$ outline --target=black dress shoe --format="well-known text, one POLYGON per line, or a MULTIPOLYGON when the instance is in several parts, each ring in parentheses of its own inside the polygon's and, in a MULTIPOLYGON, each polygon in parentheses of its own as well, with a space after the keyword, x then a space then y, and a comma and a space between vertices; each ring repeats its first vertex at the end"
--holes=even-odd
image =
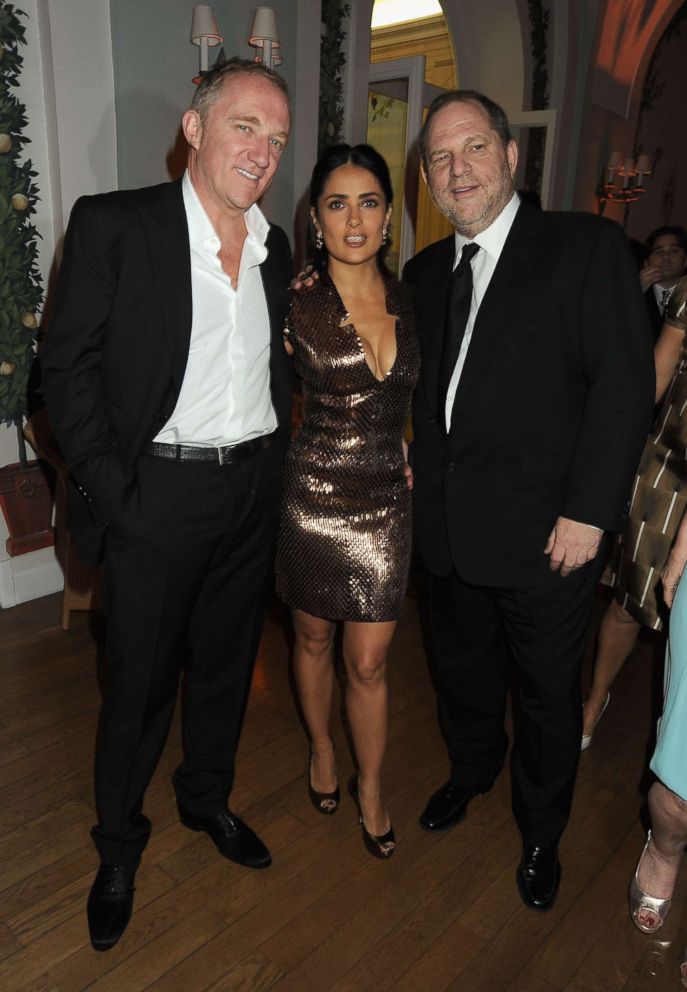
POLYGON ((223 810, 209 817, 197 817, 178 805, 179 814, 182 824, 193 831, 205 831, 215 844, 219 852, 226 858, 243 866, 258 869, 268 867, 271 863, 271 855, 254 831, 228 810, 223 810))
POLYGON ((525 844, 522 859, 517 870, 516 877, 521 898, 527 907, 541 912, 550 910, 555 902, 560 884, 561 868, 556 847, 544 847, 525 844))
POLYGON ((466 814, 469 801, 479 793, 466 790, 453 785, 450 781, 446 783, 431 796, 419 820, 419 824, 422 829, 432 832, 439 832, 449 829, 463 820, 466 814))
POLYGON ((115 945, 124 932, 130 920, 133 905, 134 879, 137 867, 101 865, 98 871, 89 895, 87 906, 87 912, 90 938, 93 948, 98 951, 106 951, 115 945))

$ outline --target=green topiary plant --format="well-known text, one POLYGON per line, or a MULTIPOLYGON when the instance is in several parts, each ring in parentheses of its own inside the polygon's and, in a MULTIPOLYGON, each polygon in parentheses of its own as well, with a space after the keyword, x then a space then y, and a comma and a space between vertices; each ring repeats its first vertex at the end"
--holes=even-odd
POLYGON ((17 429, 20 463, 25 467, 26 457, 22 429, 28 406, 27 387, 34 355, 38 323, 37 312, 42 302, 42 282, 37 266, 37 232, 31 221, 38 195, 30 160, 21 161, 23 147, 29 140, 22 132, 26 125, 25 109, 11 89, 17 86, 23 60, 19 53, 19 46, 25 43, 25 31, 18 17, 26 16, 11 4, 0 1, 0 424, 14 425, 17 429))

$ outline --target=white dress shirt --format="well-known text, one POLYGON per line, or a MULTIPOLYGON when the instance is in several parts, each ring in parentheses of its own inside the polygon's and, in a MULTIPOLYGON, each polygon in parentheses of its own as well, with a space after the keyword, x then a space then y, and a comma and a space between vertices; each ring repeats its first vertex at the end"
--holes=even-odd
POLYGON ((277 420, 270 395, 270 322, 259 265, 267 258, 266 240, 270 226, 256 204, 244 214, 247 232, 242 251, 237 288, 223 270, 218 255, 221 243, 186 173, 181 184, 189 232, 193 313, 189 352, 183 382, 174 412, 154 441, 166 443, 216 446, 239 443, 275 431, 277 420))
POLYGON ((664 316, 673 291, 676 287, 677 283, 671 287, 664 287, 659 283, 653 283, 653 289, 657 306, 661 316, 664 316))
MULTIPOLYGON (((473 278, 473 292, 469 316, 455 368, 447 392, 445 414, 447 432, 450 428, 451 416, 455 397, 467 354, 478 310, 490 282, 520 203, 519 196, 515 192, 512 198, 491 225, 473 239, 474 243, 478 244, 481 250, 475 254, 471 262, 473 278)), ((456 232, 455 238, 456 246, 454 269, 459 263, 464 244, 470 243, 468 239, 456 232)))

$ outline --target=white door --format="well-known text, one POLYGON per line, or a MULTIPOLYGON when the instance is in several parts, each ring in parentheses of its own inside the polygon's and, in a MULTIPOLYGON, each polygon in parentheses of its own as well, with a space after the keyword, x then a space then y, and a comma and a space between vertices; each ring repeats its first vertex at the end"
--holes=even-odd
POLYGON ((425 56, 413 56, 395 60, 371 63, 369 69, 368 114, 367 141, 383 154, 389 165, 394 189, 393 244, 389 259, 389 266, 399 274, 404 264, 415 252, 416 211, 419 175, 419 158, 417 150, 417 140, 423 123, 423 111, 442 90, 425 82, 425 56))

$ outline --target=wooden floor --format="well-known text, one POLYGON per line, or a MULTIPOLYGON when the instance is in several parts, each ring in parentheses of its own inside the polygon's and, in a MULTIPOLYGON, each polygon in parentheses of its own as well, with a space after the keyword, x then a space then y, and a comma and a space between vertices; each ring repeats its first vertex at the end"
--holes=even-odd
MULTIPOLYGON (((284 618, 275 607, 265 630, 240 752, 232 805, 262 836, 275 856, 271 869, 255 873, 221 860, 207 836, 190 833, 179 824, 169 777, 180 756, 176 724, 145 804, 154 829, 138 878, 134 915, 121 944, 108 953, 94 953, 88 941, 84 905, 97 860, 88 836, 93 817, 91 786, 93 741, 99 702, 93 616, 79 614, 66 634, 59 629, 60 597, 53 596, 0 613, 0 991, 5 992, 136 992, 143 989, 158 992, 367 992, 443 992, 637 992, 681 989, 677 970, 687 935, 687 872, 681 873, 675 905, 658 941, 638 933, 630 923, 626 906, 627 883, 642 843, 647 750, 660 697, 661 652, 648 634, 623 671, 591 749, 582 756, 573 817, 562 846, 563 880, 558 904, 550 914, 535 914, 521 906, 514 882, 520 842, 511 817, 508 774, 502 774, 493 792, 475 801, 464 824, 436 838, 418 829, 417 818, 427 796, 446 776, 445 752, 436 727, 434 701, 422 652, 415 603, 409 599, 393 648, 391 663, 392 717, 385 783, 399 847, 390 863, 378 863, 365 852, 348 798, 334 818, 320 817, 309 805, 306 792, 307 745, 292 701, 284 618)), ((338 718, 335 731, 342 780, 352 767, 346 734, 338 718)))

